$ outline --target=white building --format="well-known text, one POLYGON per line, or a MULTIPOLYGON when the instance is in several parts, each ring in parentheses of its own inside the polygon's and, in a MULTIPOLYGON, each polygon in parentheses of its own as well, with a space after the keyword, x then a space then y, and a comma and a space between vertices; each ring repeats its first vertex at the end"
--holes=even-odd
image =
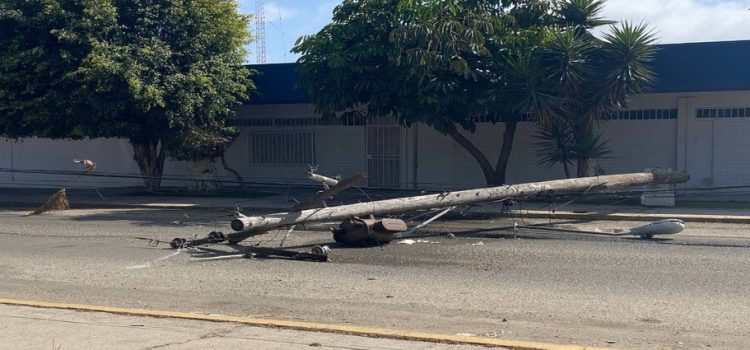
MULTIPOLYGON (((450 189, 484 185, 484 179, 476 162, 468 153, 449 138, 422 124, 406 128, 387 122, 369 123, 356 119, 329 121, 319 119, 303 91, 294 88, 296 77, 294 63, 253 66, 263 74, 255 78, 259 93, 250 103, 239 108, 237 125, 241 127, 241 135, 227 154, 227 161, 250 182, 306 183, 304 172, 309 164, 317 164, 322 174, 349 176, 364 170, 368 172, 371 187, 450 189)), ((633 97, 629 107, 615 118, 601 123, 601 130, 612 152, 611 158, 599 160, 599 165, 609 174, 641 171, 647 168, 668 168, 687 171, 691 176, 691 185, 716 186, 750 184, 750 68, 746 64, 750 51, 750 41, 662 45, 654 65, 658 81, 649 93, 633 97)), ((75 169, 69 160, 76 157, 96 159, 99 164, 98 170, 104 172, 138 174, 128 142, 117 140, 97 140, 80 142, 26 140, 20 144, 0 140, 0 168, 67 170, 75 169)), ((546 169, 534 156, 536 126, 530 122, 520 122, 506 177, 511 184, 564 177, 561 168, 546 169)), ((479 123, 476 133, 467 135, 491 160, 496 159, 501 143, 503 124, 479 123)), ((32 174, 0 172, 0 184, 33 184, 37 181, 59 182, 61 178, 32 174)), ((139 185, 138 179, 96 179, 98 186, 139 185)), ((166 175, 185 175, 185 164, 170 163, 166 175)))

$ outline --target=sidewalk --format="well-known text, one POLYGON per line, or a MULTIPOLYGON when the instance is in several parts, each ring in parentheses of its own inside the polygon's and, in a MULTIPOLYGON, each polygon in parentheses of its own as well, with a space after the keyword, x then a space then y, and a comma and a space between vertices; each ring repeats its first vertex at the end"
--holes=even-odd
POLYGON ((450 345, 424 342, 387 339, 281 329, 254 327, 233 323, 117 315, 106 313, 0 305, 0 349, 51 349, 56 350, 79 349, 190 349, 345 349, 370 349, 419 350, 434 349, 479 350, 487 347, 467 345, 450 345))
MULTIPOLYGON (((220 208, 233 209, 238 206, 256 209, 264 211, 284 211, 289 207, 286 196, 272 193, 243 197, 198 196, 174 195, 157 195, 145 193, 141 189, 131 188, 105 188, 98 191, 90 189, 67 189, 66 194, 73 209, 122 208, 150 208, 173 209, 198 208, 220 208)), ((32 208, 40 206, 58 190, 50 188, 45 189, 35 188, 0 188, 0 207, 32 208)), ((303 197, 306 193, 301 193, 303 197)), ((313 193, 311 189, 309 193, 313 193)))
MULTIPOLYGON (((288 193, 281 194, 270 192, 250 197, 189 196, 179 195, 158 195, 144 194, 134 189, 122 189, 104 189, 99 193, 93 190, 69 190, 67 193, 72 209, 123 208, 195 209, 218 208, 233 210, 238 206, 246 212, 266 213, 287 211, 294 204, 293 199, 304 199, 317 191, 313 188, 296 188, 288 193)), ((691 222, 750 223, 750 208, 745 209, 676 207, 672 208, 651 208, 633 205, 600 205, 573 203, 567 204, 563 203, 551 206, 547 203, 535 202, 523 202, 522 206, 515 205, 511 214, 532 218, 547 218, 581 220, 653 221, 670 218, 691 222)), ((22 208, 26 209, 40 206, 54 193, 55 189, 36 189, 0 188, 0 207, 22 208)), ((415 192, 371 191, 370 199, 354 190, 338 195, 338 200, 348 203, 415 195, 415 192)), ((476 206, 470 213, 492 216, 501 215, 501 205, 476 206)))

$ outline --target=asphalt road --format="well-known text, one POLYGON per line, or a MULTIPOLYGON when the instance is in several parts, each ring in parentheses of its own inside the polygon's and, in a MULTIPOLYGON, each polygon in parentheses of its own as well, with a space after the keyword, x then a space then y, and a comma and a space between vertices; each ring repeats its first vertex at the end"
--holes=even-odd
MULTIPOLYGON (((134 236, 164 239, 199 236, 215 229, 228 230, 226 212, 210 212, 155 210, 84 210, 26 218, 13 211, 0 211, 0 291, 2 297, 115 306, 164 309, 325 322, 454 334, 465 334, 547 342, 636 349, 695 348, 746 349, 750 341, 750 234, 743 225, 689 224, 689 230, 670 239, 654 241, 525 231, 515 233, 492 228, 513 225, 510 220, 436 222, 435 231, 458 233, 457 238, 426 237, 427 242, 370 248, 345 248, 333 246, 331 263, 312 263, 273 259, 250 259, 215 261, 191 261, 213 253, 202 251, 173 251, 166 245, 151 247, 134 236)), ((328 232, 295 232, 287 241, 287 245, 304 246, 332 241, 328 232)), ((640 224, 604 222, 586 224, 564 223, 573 227, 604 230, 640 224)), ((265 246, 277 245, 283 234, 272 232, 253 241, 265 246)))

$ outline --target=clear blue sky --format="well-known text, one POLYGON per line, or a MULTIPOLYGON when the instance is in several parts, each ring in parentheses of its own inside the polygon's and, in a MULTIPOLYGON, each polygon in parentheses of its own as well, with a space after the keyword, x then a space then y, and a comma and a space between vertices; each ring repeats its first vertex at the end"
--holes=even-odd
MULTIPOLYGON (((656 31, 661 43, 713 41, 750 39, 750 0, 607 0, 604 16, 614 20, 644 21, 651 24, 652 28, 656 31)), ((293 62, 297 57, 289 52, 298 37, 315 33, 331 20, 331 15, 334 8, 341 0, 266 0, 266 58, 268 63, 293 62)), ((255 13, 256 0, 240 0, 241 11, 248 13, 255 13)), ((255 63, 255 45, 250 45, 251 54, 248 58, 248 63, 255 63)))

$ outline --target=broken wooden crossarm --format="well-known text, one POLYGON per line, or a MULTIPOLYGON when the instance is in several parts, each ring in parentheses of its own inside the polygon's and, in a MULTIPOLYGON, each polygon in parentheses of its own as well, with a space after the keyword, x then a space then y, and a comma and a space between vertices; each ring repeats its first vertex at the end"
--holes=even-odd
POLYGON ((308 176, 309 179, 314 181, 319 182, 327 186, 336 186, 339 182, 339 180, 321 175, 315 173, 315 172, 311 170, 307 172, 308 176))
POLYGON ((233 244, 254 236, 265 234, 269 230, 263 229, 258 229, 256 230, 247 230, 243 235, 241 240, 237 240, 237 236, 232 234, 226 235, 222 232, 218 232, 214 231, 209 233, 206 237, 189 240, 184 238, 175 238, 169 243, 172 249, 177 249, 200 246, 202 245, 226 242, 233 244))
POLYGON ((266 230, 278 227, 306 222, 333 221, 360 216, 407 212, 416 210, 495 201, 502 199, 532 196, 542 194, 562 194, 582 192, 601 192, 636 186, 642 186, 652 184, 668 184, 685 182, 690 179, 686 173, 673 172, 671 173, 638 173, 567 179, 449 192, 437 195, 426 195, 385 200, 332 207, 266 215, 237 218, 231 222, 231 228, 238 232, 228 234, 228 239, 238 242, 243 240, 259 230, 266 230))
POLYGON ((255 256, 274 256, 288 258, 296 260, 302 260, 322 262, 326 262, 330 253, 330 249, 326 246, 314 246, 311 252, 304 252, 292 250, 266 247, 246 247, 244 249, 255 256))
POLYGON ((278 257, 287 258, 295 260, 302 260, 320 262, 327 262, 330 254, 330 248, 327 246, 314 246, 310 252, 305 252, 293 250, 267 247, 244 247, 244 250, 248 253, 240 254, 231 254, 212 257, 190 259, 189 261, 210 261, 236 259, 259 257, 278 257))
POLYGON ((364 181, 367 177, 367 173, 363 172, 352 177, 342 181, 339 181, 334 185, 323 191, 317 193, 313 196, 299 203, 292 208, 296 211, 301 210, 322 207, 325 199, 333 196, 364 181))
MULTIPOLYGON (((239 258, 249 258, 255 256, 272 256, 288 258, 299 260, 318 261, 323 262, 327 261, 330 254, 330 248, 327 246, 316 246, 312 246, 311 252, 305 252, 280 248, 264 247, 260 247, 256 246, 243 248, 246 253, 206 258, 192 259, 195 261, 202 261, 217 260, 239 258)), ((204 238, 193 240, 187 240, 183 238, 175 238, 170 242, 170 246, 174 249, 180 249, 209 244, 221 243, 227 241, 231 243, 237 243, 228 237, 221 232, 213 231, 204 238)), ((267 232, 258 230, 247 237, 267 232)), ((137 237, 139 240, 144 238, 137 237)))

